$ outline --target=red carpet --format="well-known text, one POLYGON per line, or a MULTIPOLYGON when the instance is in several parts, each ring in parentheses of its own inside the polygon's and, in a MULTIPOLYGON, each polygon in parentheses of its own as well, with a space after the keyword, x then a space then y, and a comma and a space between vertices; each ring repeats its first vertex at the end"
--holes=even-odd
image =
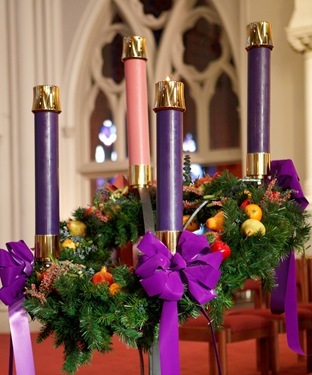
MULTIPOLYGON (((91 365, 84 366, 79 369, 77 375, 140 375, 139 358, 137 351, 133 349, 128 349, 116 339, 114 341, 114 351, 106 355, 95 353, 94 358, 91 365)), ((238 343, 228 344, 228 353, 229 375, 260 375, 256 370, 255 340, 238 343)), ((180 342, 180 349, 181 375, 209 375, 209 370, 207 348, 207 344, 203 343, 185 342, 180 342)), ((36 371, 36 375, 54 375, 61 374, 62 360, 62 349, 55 350, 52 346, 52 340, 48 339, 45 343, 39 344, 36 343, 36 334, 32 334, 36 371)), ((298 362, 297 355, 288 348, 285 339, 285 335, 280 335, 279 343, 280 347, 279 351, 280 355, 280 375, 301 375, 306 374, 306 368, 305 361, 298 362)), ((0 337, 1 354, 0 359, 0 374, 4 375, 8 373, 9 336, 1 334, 0 337)), ((145 375, 148 375, 148 361, 145 356, 145 375)))

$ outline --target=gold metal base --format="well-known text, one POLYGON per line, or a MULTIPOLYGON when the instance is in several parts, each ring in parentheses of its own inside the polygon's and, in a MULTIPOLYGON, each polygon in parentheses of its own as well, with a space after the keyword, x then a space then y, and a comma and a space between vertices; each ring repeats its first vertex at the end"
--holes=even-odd
POLYGON ((157 82, 155 86, 155 102, 153 110, 156 112, 163 109, 168 108, 182 111, 184 112, 186 110, 184 94, 184 86, 183 82, 171 81, 168 79, 164 81, 157 82))
POLYGON ((135 165, 129 166, 129 185, 136 188, 141 187, 145 187, 151 184, 152 180, 151 166, 142 164, 138 165, 135 165))
POLYGON ((261 22, 253 22, 247 25, 247 35, 246 50, 248 50, 254 47, 267 47, 271 49, 273 48, 272 29, 271 24, 267 22, 263 21, 259 21, 261 22))
POLYGON ((247 154, 246 165, 246 173, 248 177, 256 178, 258 179, 262 179, 266 176, 270 175, 270 153, 265 153, 261 152, 259 153, 249 153, 247 154))
POLYGON ((179 238, 181 233, 183 232, 179 231, 176 231, 172 230, 170 231, 156 231, 155 234, 158 239, 162 242, 164 243, 164 244, 169 250, 172 254, 175 254, 176 252, 177 247, 179 238))
POLYGON ((47 234, 43 235, 35 235, 35 259, 41 262, 49 262, 54 258, 58 258, 60 251, 60 236, 58 235, 50 235, 47 234))
POLYGON ((132 59, 134 58, 147 60, 146 44, 146 40, 144 37, 138 36, 125 36, 123 40, 123 47, 122 56, 121 60, 124 61, 127 59, 132 59))
POLYGON ((32 112, 49 111, 60 113, 61 112, 61 108, 59 90, 58 86, 41 85, 33 87, 33 101, 32 112))

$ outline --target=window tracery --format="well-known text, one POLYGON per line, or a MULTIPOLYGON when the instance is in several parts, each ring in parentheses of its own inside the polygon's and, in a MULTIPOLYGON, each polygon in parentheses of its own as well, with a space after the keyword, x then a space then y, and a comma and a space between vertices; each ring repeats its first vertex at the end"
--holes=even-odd
MULTIPOLYGON (((106 16, 106 22, 93 47, 93 52, 90 57, 90 91, 88 108, 90 108, 89 121, 90 150, 89 155, 89 172, 101 179, 113 176, 114 167, 106 168, 111 163, 115 163, 117 171, 123 171, 126 175, 128 170, 121 170, 118 165, 124 166, 127 158, 126 113, 124 67, 121 61, 122 41, 124 35, 141 35, 146 37, 148 57, 147 68, 148 93, 153 95, 155 83, 168 77, 185 83, 185 96, 187 109, 184 116, 184 147, 187 153, 192 153, 192 161, 200 165, 202 170, 211 165, 223 165, 240 164, 240 126, 236 68, 231 51, 230 43, 218 14, 209 1, 202 0, 196 1, 167 1, 156 2, 149 0, 134 1, 127 4, 126 10, 123 2, 116 0, 106 16), (110 145, 106 145, 100 139, 105 121, 113 124, 113 128, 105 129, 108 135, 115 139, 110 145), (100 163, 103 167, 94 166, 100 163)), ((155 122, 152 109, 154 98, 150 97, 149 102, 151 143, 155 142, 155 122)), ((151 146, 152 160, 156 160, 155 147, 151 146)), ((93 179, 92 192, 96 185, 93 179)))

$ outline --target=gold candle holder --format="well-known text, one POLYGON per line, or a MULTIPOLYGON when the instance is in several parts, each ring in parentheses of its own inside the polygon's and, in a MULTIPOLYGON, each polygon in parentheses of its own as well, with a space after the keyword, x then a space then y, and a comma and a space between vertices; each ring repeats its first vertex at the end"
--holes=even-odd
POLYGON ((151 167, 152 166, 140 164, 142 165, 130 165, 129 168, 129 175, 128 182, 129 180, 129 185, 135 188, 146 187, 151 184, 152 178, 152 171, 151 167))
POLYGON ((261 22, 253 22, 247 25, 247 37, 246 50, 248 50, 254 47, 259 47, 263 46, 272 49, 273 47, 272 31, 271 24, 267 22, 263 21, 259 21, 261 22))
POLYGON ((50 262, 54 259, 59 257, 60 251, 60 236, 58 235, 54 235, 45 234, 41 235, 35 235, 35 258, 37 261, 45 263, 50 262))
POLYGON ((176 252, 177 247, 179 238, 182 232, 180 231, 171 230, 167 231, 156 231, 155 234, 158 239, 168 248, 170 252, 174 255, 176 252))
POLYGON ((123 40, 123 42, 122 61, 129 59, 135 58, 147 60, 146 45, 146 40, 144 37, 138 36, 125 36, 123 40))
POLYGON ((169 108, 182 111, 184 112, 186 109, 184 95, 184 86, 183 82, 171 81, 168 79, 163 81, 157 82, 155 86, 155 98, 154 111, 156 112, 160 110, 169 108))
POLYGON ((260 153, 248 153, 247 155, 246 166, 247 176, 253 178, 260 179, 264 179, 264 177, 270 175, 270 161, 271 163, 270 153, 258 152, 260 153))
POLYGON ((59 113, 61 112, 61 108, 59 90, 58 86, 41 85, 33 87, 33 99, 32 112, 47 111, 51 111, 59 113))

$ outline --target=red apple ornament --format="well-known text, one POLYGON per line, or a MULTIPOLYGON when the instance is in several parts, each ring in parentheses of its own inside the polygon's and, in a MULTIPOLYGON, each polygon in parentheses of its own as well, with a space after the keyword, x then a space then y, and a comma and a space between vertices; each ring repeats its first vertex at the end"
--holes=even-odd
POLYGON ((223 261, 228 258, 231 254, 231 250, 229 246, 227 244, 220 240, 215 240, 211 246, 211 252, 219 252, 221 253, 223 257, 223 261))

